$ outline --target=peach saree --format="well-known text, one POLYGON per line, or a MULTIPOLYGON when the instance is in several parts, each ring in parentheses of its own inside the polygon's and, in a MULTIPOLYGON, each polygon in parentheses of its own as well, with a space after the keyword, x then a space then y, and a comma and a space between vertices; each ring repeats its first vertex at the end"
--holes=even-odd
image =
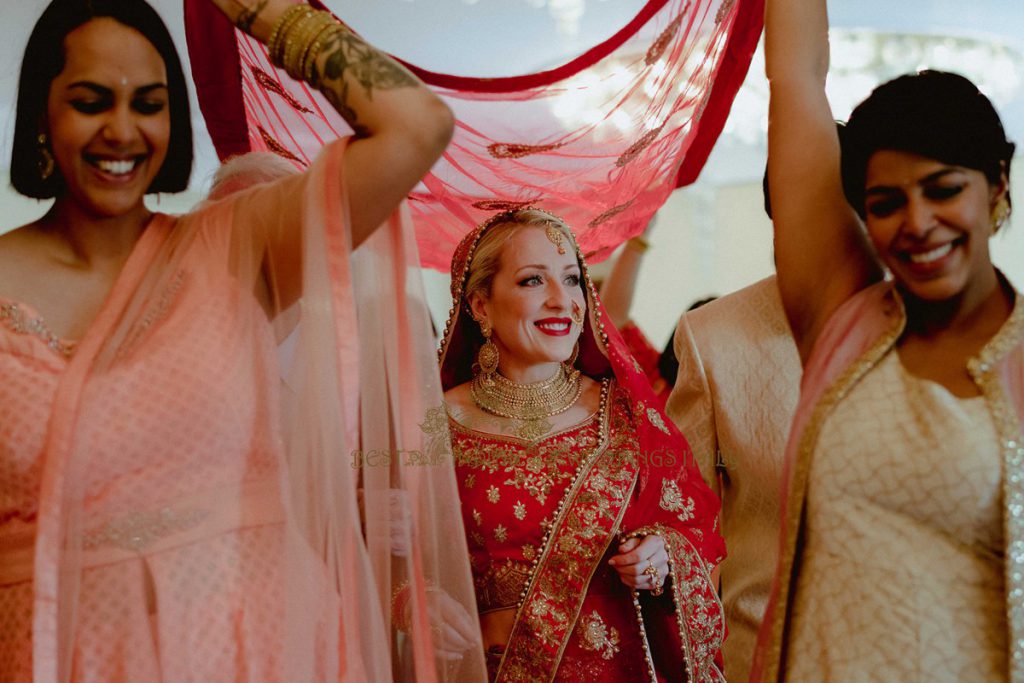
POLYGON ((435 655, 427 607, 432 594, 443 590, 471 614, 474 608, 467 566, 442 565, 441 558, 466 556, 462 535, 448 531, 459 519, 451 470, 446 434, 430 429, 430 410, 441 403, 426 310, 408 274, 412 260, 399 213, 355 257, 350 253, 342 168, 344 141, 329 145, 307 173, 249 190, 178 218, 155 214, 88 333, 75 343, 55 338, 29 303, 0 300, 0 636, 0 679, 7 681, 389 681, 401 667, 405 680, 481 680, 483 665, 470 654, 460 662, 441 664, 435 655), (371 448, 433 454, 410 465, 397 457, 387 466, 366 467, 359 454, 371 448), (402 634, 391 623, 390 598, 399 582, 408 592, 409 615, 402 634), (277 341, 290 331, 296 348, 286 370, 279 366, 277 341), (280 310, 296 304, 300 313, 297 328, 280 331, 280 310), (285 281, 278 267, 301 262, 300 284, 285 281), (368 271, 377 278, 361 293, 352 273, 368 271), (295 253, 270 254, 270 244, 295 242, 295 253), (301 241, 274 240, 276 231, 301 231, 301 241), (403 403, 396 401, 399 377, 403 384, 403 403), (376 341, 370 354, 359 337, 376 341))

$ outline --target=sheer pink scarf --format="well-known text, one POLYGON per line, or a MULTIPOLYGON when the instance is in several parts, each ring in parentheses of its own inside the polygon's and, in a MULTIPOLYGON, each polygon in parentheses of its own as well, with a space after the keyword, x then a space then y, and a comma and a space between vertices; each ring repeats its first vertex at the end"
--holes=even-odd
POLYGON ((343 169, 344 141, 328 146, 306 173, 245 191, 179 218, 157 215, 149 225, 100 313, 61 377, 46 443, 34 557, 33 658, 35 680, 127 679, 117 662, 92 659, 82 644, 103 612, 89 581, 98 568, 140 567, 150 597, 135 605, 131 595, 114 596, 151 636, 159 667, 175 667, 178 676, 237 676, 270 681, 484 680, 484 665, 476 647, 454 664, 438 660, 428 615, 433 596, 443 592, 470 615, 475 607, 447 434, 436 422, 443 413, 429 321, 414 264, 418 261, 404 208, 354 254, 350 251, 343 169), (300 244, 301 265, 301 300, 281 274, 262 266, 277 261, 272 244, 300 244), (272 320, 295 304, 300 310, 286 369, 280 367, 272 320), (401 634, 391 620, 391 595, 406 585, 409 608, 401 634), (134 428, 157 430, 190 415, 164 439, 132 437, 134 428), (229 640, 237 659, 219 664, 220 637, 229 640), (269 284, 270 312, 259 305, 254 291, 269 284), (118 459, 142 441, 153 445, 134 459, 118 459), (372 462, 362 456, 371 451, 387 456, 372 462), (301 234, 301 240, 281 240, 281 234, 301 234))

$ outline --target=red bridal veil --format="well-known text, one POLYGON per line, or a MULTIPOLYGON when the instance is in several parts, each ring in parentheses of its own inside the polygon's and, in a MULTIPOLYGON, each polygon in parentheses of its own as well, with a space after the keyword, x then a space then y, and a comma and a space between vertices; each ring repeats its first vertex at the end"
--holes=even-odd
MULTIPOLYGON (((627 238, 641 232, 672 191, 695 180, 723 126, 735 94, 743 80, 762 28, 764 0, 651 0, 611 36, 555 68, 511 77, 479 78, 442 74, 407 64, 451 106, 458 120, 455 136, 443 158, 409 197, 423 265, 447 272, 455 245, 470 229, 497 210, 536 203, 564 217, 577 233, 582 249, 598 261, 627 238)), ((263 46, 232 27, 207 0, 185 0, 189 53, 201 107, 220 159, 254 150, 268 150, 306 166, 325 143, 351 131, 319 93, 270 66, 263 46)), ((448 42, 444 50, 459 51, 461 44, 448 42)), ((473 54, 466 54, 464 62, 472 70, 473 54)))

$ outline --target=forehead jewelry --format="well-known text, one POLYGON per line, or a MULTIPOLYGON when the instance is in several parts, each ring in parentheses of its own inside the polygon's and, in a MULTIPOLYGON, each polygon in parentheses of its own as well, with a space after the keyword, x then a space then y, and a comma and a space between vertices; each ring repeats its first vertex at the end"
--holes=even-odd
POLYGON ((554 224, 548 223, 545 230, 547 238, 555 245, 558 251, 559 255, 564 255, 566 252, 564 245, 563 246, 564 237, 563 233, 554 224))

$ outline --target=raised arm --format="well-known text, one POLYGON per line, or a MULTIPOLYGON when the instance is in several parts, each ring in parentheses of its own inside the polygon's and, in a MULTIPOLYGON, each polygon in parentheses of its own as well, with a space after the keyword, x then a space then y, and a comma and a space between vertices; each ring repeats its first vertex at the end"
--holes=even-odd
POLYGON ((628 322, 637 279, 642 262, 644 253, 649 246, 643 237, 634 237, 627 241, 612 267, 611 271, 601 286, 600 297, 612 323, 616 328, 620 328, 628 322))
MULTIPOLYGON (((414 76, 388 56, 346 29, 324 35, 311 79, 355 131, 355 137, 346 150, 345 162, 353 245, 359 245, 382 223, 428 171, 445 149, 453 131, 453 117, 447 106, 414 76)), ((236 25, 264 43, 269 41, 275 25, 295 3, 291 0, 212 0, 236 25)), ((316 35, 305 36, 311 41, 316 35)))
POLYGON ((766 0, 765 45, 766 69, 770 87, 768 147, 768 174, 775 235, 775 257, 782 300, 801 355, 805 363, 826 321, 845 300, 880 276, 857 216, 844 197, 840 173, 840 147, 836 126, 824 91, 829 59, 828 24, 825 0, 766 0))

